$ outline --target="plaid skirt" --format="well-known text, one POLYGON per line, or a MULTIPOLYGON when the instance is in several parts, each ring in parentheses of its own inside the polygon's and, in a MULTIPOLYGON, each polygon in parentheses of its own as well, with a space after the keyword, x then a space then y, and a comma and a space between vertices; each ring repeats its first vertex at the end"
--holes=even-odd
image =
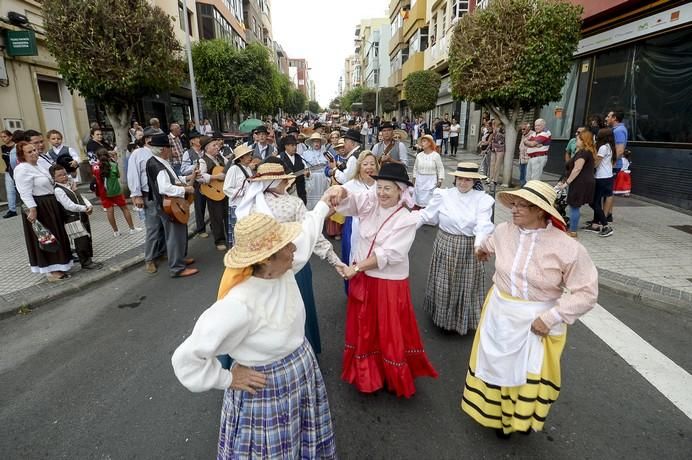
POLYGON ((226 389, 224 398, 221 419, 217 459, 242 459, 251 458, 274 459, 332 459, 337 457, 328 399, 323 379, 314 354, 308 342, 304 342, 298 349, 285 358, 270 364, 252 368, 267 375, 267 386, 253 395, 245 391, 226 389))
POLYGON ((440 230, 434 242, 424 304, 424 309, 432 315, 433 323, 443 329, 457 332, 461 335, 465 335, 469 329, 477 329, 485 293, 483 264, 474 257, 474 237, 450 234, 440 230))

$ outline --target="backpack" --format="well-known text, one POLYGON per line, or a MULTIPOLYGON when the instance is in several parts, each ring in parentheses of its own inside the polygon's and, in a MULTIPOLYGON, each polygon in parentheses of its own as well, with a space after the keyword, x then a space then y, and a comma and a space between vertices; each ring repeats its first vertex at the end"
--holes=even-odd
POLYGON ((104 186, 106 193, 106 197, 112 197, 120 195, 122 191, 119 179, 120 175, 119 174, 117 163, 110 162, 110 170, 108 176, 104 178, 104 186))

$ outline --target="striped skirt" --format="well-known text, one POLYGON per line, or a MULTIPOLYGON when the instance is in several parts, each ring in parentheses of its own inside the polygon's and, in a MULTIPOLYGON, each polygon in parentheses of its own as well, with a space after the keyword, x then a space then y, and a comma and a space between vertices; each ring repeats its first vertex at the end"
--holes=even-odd
POLYGON ((226 389, 224 398, 221 419, 217 459, 253 458, 272 459, 320 458, 325 459, 336 458, 336 449, 326 388, 315 356, 309 344, 305 342, 298 349, 283 359, 267 365, 252 368, 267 375, 267 386, 254 395, 244 391, 226 389))
MULTIPOLYGON (((480 332, 483 327, 483 317, 473 343, 461 404, 462 410, 483 426, 495 429, 502 429, 504 433, 526 432, 531 429, 541 431, 550 409, 559 396, 561 381, 560 360, 566 341, 566 334, 545 336, 542 340, 544 352, 540 375, 528 372, 526 383, 516 387, 503 387, 486 383, 475 376, 480 332)), ((486 303, 491 296, 487 296, 486 303)))
POLYGON ((237 221, 236 210, 236 206, 229 205, 228 210, 227 233, 227 244, 229 249, 234 246, 234 228, 237 221))
POLYGON ((463 235, 453 235, 440 230, 433 245, 432 256, 429 272, 424 303, 424 310, 431 314, 434 324, 443 329, 457 332, 461 335, 465 335, 469 329, 477 329, 485 290, 484 271, 483 264, 474 257, 474 238, 463 235))

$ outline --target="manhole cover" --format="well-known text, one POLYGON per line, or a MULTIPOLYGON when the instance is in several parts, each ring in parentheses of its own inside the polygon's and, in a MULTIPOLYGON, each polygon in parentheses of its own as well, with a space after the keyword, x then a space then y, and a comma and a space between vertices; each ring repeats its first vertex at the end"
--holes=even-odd
POLYGON ((682 231, 689 234, 692 234, 692 225, 672 225, 671 227, 682 231))

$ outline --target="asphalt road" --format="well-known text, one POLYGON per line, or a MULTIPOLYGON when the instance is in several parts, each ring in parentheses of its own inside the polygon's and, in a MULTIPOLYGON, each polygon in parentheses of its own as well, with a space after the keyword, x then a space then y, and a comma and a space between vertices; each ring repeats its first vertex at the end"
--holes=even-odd
MULTIPOLYGON (((191 329, 198 315, 214 300, 221 272, 221 257, 208 240, 192 240, 189 248, 203 274, 174 281, 164 271, 152 277, 137 269, 86 292, 43 307, 26 316, 0 321, 0 458, 9 459, 64 458, 148 459, 171 458, 205 459, 215 457, 222 391, 191 394, 176 381, 170 363, 171 353, 191 329)), ((384 458, 410 459, 485 458, 609 459, 689 458, 692 451, 692 421, 655 389, 643 377, 581 323, 569 328, 568 344, 563 355, 563 383, 561 397, 553 407, 543 432, 502 441, 460 411, 459 404, 472 338, 439 332, 421 309, 434 228, 422 228, 412 251, 412 293, 427 353, 441 376, 437 379, 418 379, 416 395, 408 401, 384 392, 364 396, 339 379, 346 299, 340 281, 325 263, 313 259, 314 282, 323 339, 321 365, 328 389, 340 456, 349 459, 384 458)), ((603 291, 599 303, 687 371, 692 372, 692 312, 670 311, 637 304, 603 291)))

